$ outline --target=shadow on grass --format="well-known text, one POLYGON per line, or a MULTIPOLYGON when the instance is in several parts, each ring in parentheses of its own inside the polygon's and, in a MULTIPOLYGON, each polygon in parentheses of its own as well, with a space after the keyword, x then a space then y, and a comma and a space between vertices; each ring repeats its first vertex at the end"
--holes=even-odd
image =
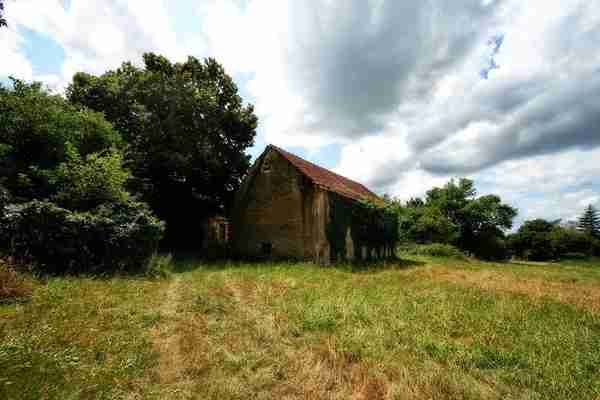
POLYGON ((404 270, 424 266, 426 263, 422 261, 403 259, 377 260, 351 263, 347 262, 333 263, 329 265, 319 265, 309 261, 283 259, 263 260, 211 259, 206 259, 201 257, 197 254, 189 253, 174 253, 173 258, 172 272, 177 274, 194 271, 199 269, 213 271, 241 268, 262 269, 268 269, 286 267, 295 267, 302 268, 307 266, 314 267, 319 267, 325 269, 335 269, 348 272, 357 273, 376 273, 396 269, 400 269, 404 270))

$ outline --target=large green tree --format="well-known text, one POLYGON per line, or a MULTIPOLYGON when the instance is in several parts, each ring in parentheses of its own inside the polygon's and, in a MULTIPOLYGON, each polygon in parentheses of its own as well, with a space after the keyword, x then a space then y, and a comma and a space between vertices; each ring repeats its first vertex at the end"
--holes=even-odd
POLYGON ((502 202, 500 197, 495 195, 478 196, 472 180, 464 179, 452 180, 442 187, 437 187, 428 191, 424 200, 411 199, 400 212, 400 221, 401 237, 419 242, 433 242, 454 244, 464 250, 483 258, 494 258, 504 256, 504 231, 510 229, 517 210, 502 202))
POLYGON ((100 113, 74 106, 61 96, 52 95, 38 83, 29 84, 14 79, 11 86, 0 86, 0 251, 26 262, 31 262, 43 271, 55 273, 74 272, 103 272, 144 267, 145 262, 156 250, 164 229, 162 224, 150 211, 146 205, 131 198, 125 186, 131 174, 123 165, 121 137, 100 113))
POLYGON ((514 254, 518 257, 530 260, 541 261, 558 259, 566 254, 570 253, 591 254, 594 249, 594 242, 590 235, 571 229, 566 229, 560 226, 558 221, 549 222, 543 219, 534 219, 523 223, 516 233, 509 236, 509 244, 514 254))
POLYGON ((578 227, 581 231, 590 235, 596 237, 600 236, 600 217, 595 207, 590 204, 586 209, 583 214, 580 218, 578 222, 578 227))
POLYGON ((258 120, 251 105, 244 104, 233 81, 220 64, 212 59, 201 60, 191 57, 182 63, 172 63, 164 57, 152 53, 144 55, 144 68, 125 62, 119 69, 97 76, 77 73, 67 91, 68 99, 73 103, 104 113, 106 117, 123 136, 129 145, 126 155, 126 161, 133 174, 133 190, 141 195, 167 224, 167 245, 198 245, 200 231, 199 225, 203 216, 217 212, 225 212, 232 203, 233 196, 249 166, 249 156, 244 152, 253 144, 258 120))

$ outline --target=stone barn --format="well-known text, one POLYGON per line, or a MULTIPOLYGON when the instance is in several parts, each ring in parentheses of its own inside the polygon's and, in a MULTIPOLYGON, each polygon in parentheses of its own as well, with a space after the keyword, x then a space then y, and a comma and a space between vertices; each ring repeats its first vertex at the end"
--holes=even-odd
MULTIPOLYGON (((312 260, 324 264, 334 261, 365 259, 392 255, 393 243, 382 236, 383 227, 381 221, 369 217, 356 220, 367 204, 383 205, 383 200, 364 186, 270 144, 260 157, 255 161, 236 196, 232 219, 232 249, 238 256, 254 258, 279 258, 312 260)), ((394 230, 392 237, 396 235, 395 218, 392 226, 387 226, 388 231, 394 230)))

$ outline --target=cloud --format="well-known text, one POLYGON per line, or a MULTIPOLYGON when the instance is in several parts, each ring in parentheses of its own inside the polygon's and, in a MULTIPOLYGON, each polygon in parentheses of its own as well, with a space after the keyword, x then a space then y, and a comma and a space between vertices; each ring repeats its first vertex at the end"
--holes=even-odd
POLYGON ((22 77, 22 79, 30 80, 33 76, 33 67, 22 50, 21 47, 23 40, 12 27, 8 28, 0 29, 0 61, 0 79, 5 78, 9 76, 22 77))
MULTIPOLYGON (((144 51, 157 51, 179 61, 187 54, 216 57, 242 86, 242 90, 255 105, 260 122, 260 142, 305 149, 308 154, 320 154, 323 148, 341 149, 336 170, 376 189, 405 198, 420 194, 456 175, 474 177, 484 192, 498 192, 523 210, 522 215, 572 216, 581 204, 598 198, 598 171, 590 160, 600 155, 600 52, 595 50, 600 40, 600 3, 583 0, 430 0, 415 2, 389 0, 305 1, 265 0, 218 0, 171 2, 156 0, 73 1, 67 9, 59 0, 10 2, 9 20, 47 35, 64 47, 66 57, 59 77, 44 77, 60 88, 79 70, 100 74, 128 59, 138 63, 144 51)), ((1 29, 0 56, 9 61, 0 65, 0 72, 17 71, 26 78, 35 77, 35 69, 21 51, 23 38, 15 31, 1 29)))
MULTIPOLYGON (((73 0, 68 8, 60 0, 46 0, 42 2, 35 0, 20 0, 7 6, 7 15, 14 25, 22 26, 51 37, 63 47, 66 57, 62 66, 61 79, 62 86, 66 85, 74 73, 80 71, 98 74, 117 67, 124 61, 140 62, 142 53, 149 51, 155 51, 166 55, 174 59, 182 59, 186 53, 178 44, 168 19, 165 4, 159 0, 117 0, 101 1, 97 0, 83 1, 73 0)), ((21 73, 19 69, 14 70, 21 73)))
POLYGON ((493 169, 489 169, 470 176, 477 181, 482 192, 493 192, 501 194, 504 199, 517 206, 520 212, 519 221, 535 218, 543 217, 551 219, 575 220, 589 203, 599 205, 600 198, 598 190, 600 186, 600 165, 596 160, 600 159, 600 147, 592 150, 574 149, 562 152, 503 162, 493 169))

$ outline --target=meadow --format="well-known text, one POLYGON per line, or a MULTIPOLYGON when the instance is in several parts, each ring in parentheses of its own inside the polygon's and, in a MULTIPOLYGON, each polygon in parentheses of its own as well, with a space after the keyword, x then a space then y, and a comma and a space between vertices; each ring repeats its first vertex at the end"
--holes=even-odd
POLYGON ((321 267, 306 263, 205 263, 184 258, 174 260, 168 279, 153 279, 131 276, 99 278, 61 277, 30 281, 34 291, 29 301, 0 303, 0 399, 474 399, 600 399, 600 260, 576 260, 557 263, 497 263, 404 255, 399 262, 355 267, 344 265, 321 267))

